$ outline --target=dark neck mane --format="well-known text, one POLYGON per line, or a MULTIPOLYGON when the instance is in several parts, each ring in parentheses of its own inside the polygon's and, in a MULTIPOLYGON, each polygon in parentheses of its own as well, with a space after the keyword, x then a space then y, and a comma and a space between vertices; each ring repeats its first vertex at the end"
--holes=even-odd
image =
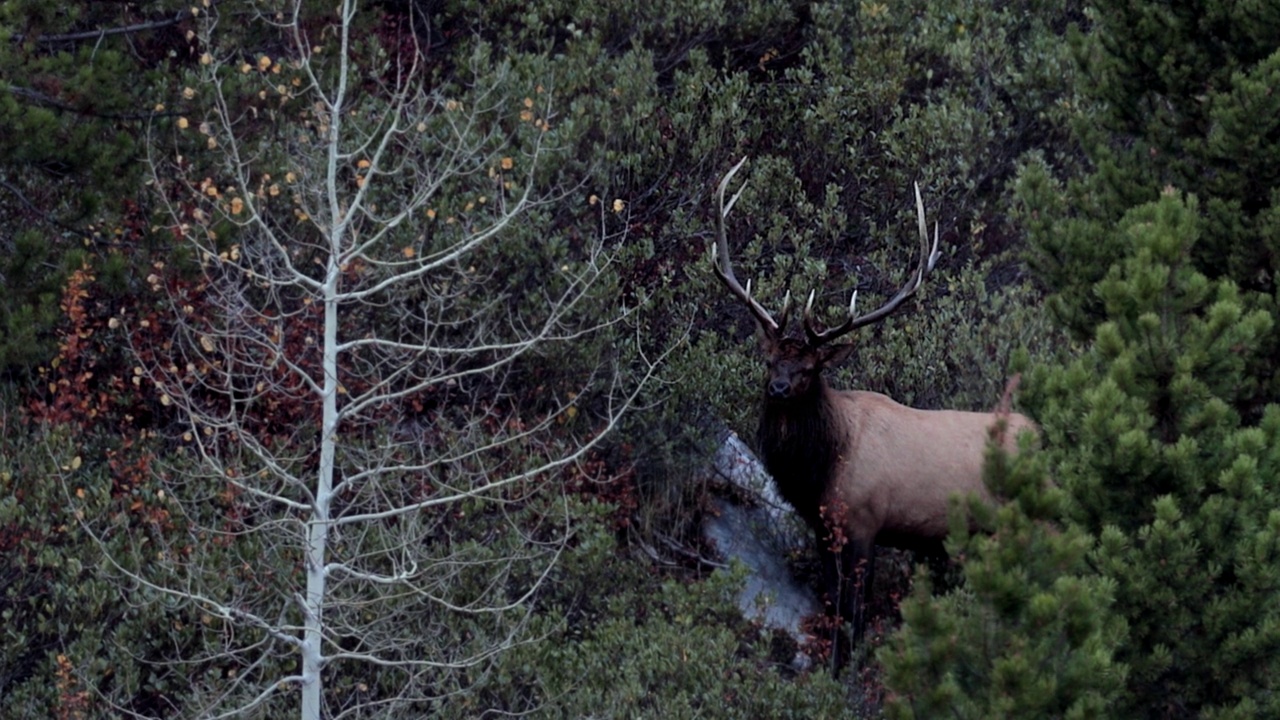
POLYGON ((825 382, 820 377, 807 396, 785 402, 771 401, 766 398, 758 432, 758 441, 765 466, 774 479, 781 496, 813 527, 821 527, 820 507, 826 487, 837 460, 844 450, 845 436, 825 382))

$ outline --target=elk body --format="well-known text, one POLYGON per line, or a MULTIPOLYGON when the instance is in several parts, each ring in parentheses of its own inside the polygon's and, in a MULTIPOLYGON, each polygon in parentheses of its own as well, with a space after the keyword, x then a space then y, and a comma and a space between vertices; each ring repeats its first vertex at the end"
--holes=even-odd
POLYGON ((737 282, 729 258, 723 222, 742 190, 725 205, 725 190, 745 159, 724 176, 718 190, 717 236, 711 254, 716 274, 735 296, 745 302, 757 321, 761 347, 768 365, 758 439, 763 460, 779 491, 816 534, 827 588, 839 616, 853 624, 855 638, 861 633, 876 544, 916 549, 939 549, 947 533, 950 497, 972 495, 991 502, 983 477, 986 445, 995 436, 1012 452, 1018 432, 1035 426, 1022 414, 912 409, 876 392, 831 389, 821 373, 847 359, 853 346, 828 344, 855 329, 884 319, 916 291, 938 258, 937 231, 930 246, 919 189, 916 193, 922 260, 905 285, 882 307, 861 316, 855 314, 856 290, 849 306, 848 318, 838 327, 820 331, 812 323, 812 292, 803 315, 804 339, 784 337, 791 296, 786 298, 778 321, 737 282), (1006 423, 1002 431, 992 432, 1001 419, 1006 423))

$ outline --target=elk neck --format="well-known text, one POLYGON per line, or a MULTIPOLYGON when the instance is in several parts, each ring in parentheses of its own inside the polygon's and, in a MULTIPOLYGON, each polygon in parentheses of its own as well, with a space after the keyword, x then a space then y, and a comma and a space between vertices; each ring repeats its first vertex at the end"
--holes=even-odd
POLYGON ((833 399, 833 392, 820 375, 805 396, 779 401, 766 397, 758 433, 758 440, 765 466, 773 478, 782 497, 813 527, 821 527, 820 506, 838 460, 844 451, 845 437, 833 399))

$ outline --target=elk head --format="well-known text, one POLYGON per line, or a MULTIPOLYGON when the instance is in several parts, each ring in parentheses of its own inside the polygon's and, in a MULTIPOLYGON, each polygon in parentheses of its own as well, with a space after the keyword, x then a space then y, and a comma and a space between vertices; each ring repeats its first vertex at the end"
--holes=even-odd
POLYGON ((820 387, 819 376, 825 367, 836 365, 848 358, 853 348, 852 344, 829 345, 835 340, 860 327, 878 322, 893 312, 918 289, 939 258, 937 226, 931 246, 928 236, 923 203, 917 183, 915 190, 921 249, 920 263, 906 283, 891 299, 875 310, 860 316, 856 313, 857 289, 852 292, 846 320, 838 326, 821 330, 816 327, 812 313, 816 293, 811 291, 803 313, 804 340, 784 337, 790 306, 790 292, 784 298, 780 320, 776 320, 752 295, 750 281, 743 287, 736 277, 730 261, 724 221, 743 191, 745 184, 725 203, 725 194, 733 178, 746 161, 745 156, 722 178, 717 191, 716 236, 710 250, 714 272, 730 291, 747 305, 757 322, 761 347, 768 361, 768 376, 765 387, 766 401, 772 403, 786 403, 811 397, 820 387))

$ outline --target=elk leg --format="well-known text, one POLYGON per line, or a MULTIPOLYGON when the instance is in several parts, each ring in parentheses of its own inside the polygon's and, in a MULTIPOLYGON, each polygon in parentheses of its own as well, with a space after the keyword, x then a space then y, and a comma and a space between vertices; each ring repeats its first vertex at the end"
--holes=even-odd
POLYGON ((838 678, 839 670, 845 663, 848 651, 848 643, 843 630, 843 623, 848 621, 846 597, 849 591, 843 571, 845 548, 834 548, 829 545, 831 539, 825 526, 816 526, 815 531, 819 553, 822 584, 825 592, 828 611, 836 620, 830 635, 831 644, 830 669, 833 676, 838 678))
POLYGON ((871 589, 874 573, 874 555, 875 548, 873 542, 851 539, 841 551, 841 574, 844 580, 843 596, 844 602, 840 612, 852 625, 852 640, 854 645, 859 644, 864 637, 867 618, 867 607, 871 599, 871 589))
POLYGON ((832 655, 832 673, 836 677, 845 663, 852 648, 857 646, 863 638, 866 619, 866 609, 874 564, 874 543, 850 540, 837 550, 824 547, 821 554, 823 574, 837 619, 842 623, 851 623, 851 637, 847 645, 842 631, 837 630, 833 638, 832 655))

